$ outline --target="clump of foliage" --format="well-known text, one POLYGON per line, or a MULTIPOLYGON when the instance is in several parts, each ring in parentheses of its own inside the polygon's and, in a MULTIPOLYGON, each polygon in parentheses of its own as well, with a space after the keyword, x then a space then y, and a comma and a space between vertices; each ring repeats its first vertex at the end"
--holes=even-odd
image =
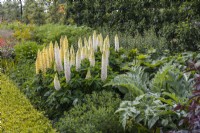
POLYGON ((34 108, 22 93, 15 86, 6 76, 1 73, 0 74, 0 91, 1 95, 0 102, 1 109, 0 116, 1 125, 0 126, 0 131, 3 132, 51 132, 55 132, 55 131, 51 126, 50 121, 46 118, 40 113, 35 110, 34 108))
POLYGON ((190 74, 183 73, 186 65, 182 64, 182 59, 186 60, 192 57, 191 53, 184 54, 181 58, 175 56, 170 58, 166 58, 162 61, 166 63, 164 66, 162 66, 155 72, 148 71, 148 65, 143 65, 145 61, 149 62, 148 58, 137 58, 138 52, 137 55, 134 55, 134 67, 129 68, 127 65, 123 69, 127 71, 126 74, 122 74, 118 75, 104 86, 111 86, 118 89, 125 96, 124 98, 130 101, 123 101, 119 108, 116 112, 120 114, 120 120, 124 128, 128 131, 134 128, 138 132, 153 132, 162 130, 166 131, 169 129, 177 129, 178 127, 176 123, 184 113, 178 113, 173 110, 174 106, 180 103, 184 104, 189 96, 192 89, 192 85, 191 78, 190 74))
POLYGON ((141 95, 148 91, 148 83, 149 81, 148 76, 141 67, 133 67, 133 68, 129 70, 132 71, 125 74, 118 75, 108 83, 104 86, 111 86, 119 88, 120 91, 124 94, 126 98, 133 98, 137 96, 141 95))
MULTIPOLYGON (((116 113, 120 113, 120 119, 123 126, 125 130, 131 130, 128 128, 135 128, 136 132, 148 132, 159 131, 161 127, 170 128, 175 128, 176 126, 173 120, 173 116, 177 116, 175 112, 171 111, 173 107, 169 104, 166 104, 161 101, 158 93, 152 94, 154 93, 147 93, 136 97, 134 101, 123 101, 120 105, 120 106, 116 112, 116 113)), ((171 103, 172 104, 176 102, 171 103)))
POLYGON ((198 132, 200 129, 200 94, 200 77, 199 73, 200 71, 200 67, 199 62, 189 62, 189 69, 190 71, 194 71, 196 75, 195 74, 194 82, 195 80, 194 91, 193 89, 192 94, 187 101, 187 103, 185 104, 179 104, 173 109, 178 112, 183 112, 184 110, 185 114, 182 117, 178 124, 179 125, 179 129, 183 129, 182 130, 176 131, 171 131, 171 133, 184 132, 198 132))
MULTIPOLYGON (((15 58, 11 60, 11 64, 12 62, 14 66, 7 71, 7 74, 9 74, 10 78, 14 80, 17 84, 17 85, 21 86, 21 90, 24 91, 25 91, 28 86, 27 87, 27 82, 32 81, 35 75, 34 70, 35 67, 33 63, 35 61, 38 49, 42 48, 43 47, 39 45, 35 42, 29 41, 25 42, 18 43, 18 44, 14 46, 15 56, 15 58), (19 78, 16 78, 17 77, 19 78)), ((4 66, 3 68, 5 69, 4 66)))
MULTIPOLYGON (((11 38, 10 36, 10 32, 7 33, 7 32, 3 30, 3 35, 4 36, 0 37, 0 69, 1 69, 0 71, 6 73, 11 69, 13 68, 14 64, 13 60, 15 56, 14 50, 13 46, 14 48, 15 43, 15 39, 11 38)), ((1 32, 0 34, 1 36, 1 32)))
POLYGON ((58 130, 63 133, 75 133, 73 132, 79 133, 88 132, 109 133, 118 133, 123 132, 123 129, 118 121, 118 117, 114 114, 115 110, 118 106, 121 100, 120 99, 115 93, 106 91, 102 91, 100 92, 93 92, 93 93, 89 95, 85 95, 82 101, 78 101, 78 103, 74 105, 74 107, 67 112, 65 112, 65 114, 63 118, 61 118, 57 124, 58 130))
POLYGON ((3 38, 0 37, 0 57, 3 58, 14 58, 15 54, 14 56, 14 48, 13 48, 15 44, 15 42, 14 44, 15 40, 11 38, 5 38, 1 37, 3 38))
POLYGON ((35 61, 37 55, 37 51, 43 47, 39 45, 35 42, 29 41, 25 41, 27 42, 22 42, 16 45, 15 44, 15 48, 14 46, 16 56, 15 59, 17 61, 25 61, 30 60, 35 61))
POLYGON ((54 24, 44 24, 46 25, 39 26, 34 29, 33 34, 33 39, 39 43, 42 44, 48 44, 51 42, 49 41, 55 42, 55 41, 59 42, 61 36, 62 36, 66 35, 68 38, 70 44, 76 44, 79 37, 81 36, 85 36, 91 33, 91 29, 87 27, 82 26, 80 27, 74 26, 70 26, 54 24))
POLYGON ((14 31, 14 34, 13 34, 15 38, 21 41, 30 40, 31 40, 33 36, 32 32, 35 28, 35 26, 33 25, 27 25, 19 22, 15 22, 17 23, 14 23, 13 27, 12 27, 14 31))

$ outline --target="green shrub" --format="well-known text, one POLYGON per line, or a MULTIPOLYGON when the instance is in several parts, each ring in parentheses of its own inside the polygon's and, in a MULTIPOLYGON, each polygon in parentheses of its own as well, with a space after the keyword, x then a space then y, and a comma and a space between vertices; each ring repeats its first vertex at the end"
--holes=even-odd
POLYGON ((33 62, 36 58, 37 53, 38 49, 39 49, 43 46, 36 45, 38 44, 36 42, 28 41, 27 42, 23 42, 19 44, 15 45, 14 50, 15 48, 16 59, 17 61, 28 60, 33 60, 33 62))
POLYGON ((28 61, 24 61, 23 63, 18 63, 14 64, 14 66, 9 70, 8 71, 9 76, 14 82, 15 80, 15 83, 21 87, 20 89, 24 91, 28 86, 25 85, 27 81, 28 82, 32 82, 33 79, 35 75, 35 66, 32 62, 28 61))
POLYGON ((16 27, 14 27, 14 35, 13 33, 14 37, 15 37, 19 40, 22 41, 27 40, 31 40, 33 35, 32 36, 32 32, 35 28, 35 26, 33 25, 27 25, 22 23, 18 23, 18 26, 16 27))
POLYGON ((37 112, 34 108, 22 93, 10 82, 6 76, 0 73, 0 92, 1 90, 0 105, 1 109, 0 116, 1 125, 0 126, 0 132, 35 132, 39 133, 48 132, 55 132, 51 126, 51 125, 48 119, 44 117, 41 113, 37 112))
POLYGON ((98 133, 96 132, 102 133, 114 133, 123 132, 123 130, 118 121, 117 115, 114 114, 116 108, 119 104, 120 100, 114 93, 103 91, 98 93, 95 92, 90 95, 85 95, 85 97, 83 101, 83 103, 77 105, 69 111, 65 113, 65 116, 59 120, 57 124, 58 130, 62 133, 75 133, 73 132, 80 133, 98 133))
POLYGON ((15 63, 14 63, 13 59, 8 59, 0 58, 0 72, 2 72, 8 74, 12 68, 13 69, 15 67, 15 63))
POLYGON ((68 38, 70 44, 77 44, 78 37, 85 36, 91 33, 91 29, 87 27, 81 26, 83 27, 71 26, 62 25, 54 24, 47 24, 40 26, 36 27, 34 31, 34 35, 33 39, 41 44, 47 44, 51 41, 53 42, 58 41, 59 43, 60 38, 62 35, 66 35, 68 38))

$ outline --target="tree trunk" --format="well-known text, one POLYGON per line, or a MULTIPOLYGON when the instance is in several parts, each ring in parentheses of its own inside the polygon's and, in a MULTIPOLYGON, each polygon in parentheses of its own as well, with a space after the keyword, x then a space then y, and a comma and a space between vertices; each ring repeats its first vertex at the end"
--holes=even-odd
POLYGON ((19 0, 20 6, 20 13, 21 21, 22 21, 23 9, 22 0, 19 0))

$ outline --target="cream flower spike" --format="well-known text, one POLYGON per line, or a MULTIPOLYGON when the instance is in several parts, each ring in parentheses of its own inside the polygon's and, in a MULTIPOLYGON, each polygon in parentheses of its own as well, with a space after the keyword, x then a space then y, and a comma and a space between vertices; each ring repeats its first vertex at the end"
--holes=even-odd
POLYGON ((92 41, 93 43, 93 48, 96 52, 97 50, 97 40, 96 42, 97 38, 96 31, 94 31, 93 34, 92 38, 93 37, 92 41))
POLYGON ((86 79, 87 79, 91 78, 91 74, 90 69, 89 67, 85 78, 86 79))
POLYGON ((75 65, 75 54, 73 45, 71 45, 70 52, 70 67, 75 65))
POLYGON ((107 79, 107 55, 105 50, 102 55, 101 69, 101 80, 104 81, 107 79))
POLYGON ((78 71, 80 69, 81 65, 81 49, 78 49, 77 53, 76 54, 76 70, 78 71))
POLYGON ((117 51, 118 53, 119 49, 119 39, 117 33, 115 36, 115 51, 117 51))
POLYGON ((56 72, 54 79, 54 87, 56 91, 57 89, 57 91, 61 89, 60 82, 58 78, 58 76, 56 72))
POLYGON ((49 47, 49 57, 50 67, 52 67, 54 60, 54 49, 53 44, 54 43, 50 42, 49 47))
POLYGON ((82 40, 83 39, 79 38, 78 43, 78 48, 82 48, 83 46, 82 47, 83 43, 82 45, 82 40))
POLYGON ((91 36, 89 36, 88 43, 89 46, 88 46, 90 50, 93 46, 93 44, 91 36))
POLYGON ((64 60, 64 50, 65 52, 64 47, 65 47, 63 41, 64 43, 64 39, 62 35, 61 37, 60 40, 60 53, 62 63, 64 60))
POLYGON ((60 50, 57 42, 55 43, 54 52, 55 58, 56 68, 58 72, 64 71, 63 70, 63 68, 60 54, 60 50))
POLYGON ((88 42, 86 38, 84 38, 84 45, 87 49, 89 46, 88 42))
POLYGON ((63 44, 64 48, 63 46, 65 52, 66 49, 69 49, 69 46, 67 36, 65 36, 63 42, 63 44))
POLYGON ((67 50, 65 51, 64 60, 64 71, 67 84, 71 78, 71 74, 70 65, 69 55, 69 51, 67 50))
POLYGON ((46 73, 47 62, 46 59, 46 52, 45 47, 42 51, 42 59, 43 65, 42 63, 43 68, 43 72, 46 73))
POLYGON ((36 74, 39 74, 40 67, 39 64, 39 58, 37 56, 35 64, 36 74))
POLYGON ((45 55, 46 53, 45 57, 46 55, 46 68, 50 68, 50 58, 49 53, 49 49, 48 46, 45 50, 45 55))
POLYGON ((89 56, 90 66, 94 67, 95 65, 95 58, 94 51, 92 49, 89 53, 89 56))

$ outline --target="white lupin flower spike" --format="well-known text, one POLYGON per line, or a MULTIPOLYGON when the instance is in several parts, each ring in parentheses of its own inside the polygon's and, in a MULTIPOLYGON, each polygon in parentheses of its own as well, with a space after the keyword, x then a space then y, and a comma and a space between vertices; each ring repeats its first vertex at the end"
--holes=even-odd
POLYGON ((63 70, 63 68, 60 54, 60 50, 57 42, 55 45, 54 52, 55 58, 56 68, 58 72, 64 71, 63 70))
POLYGON ((118 53, 119 49, 119 39, 117 33, 115 36, 115 51, 117 51, 118 53))
POLYGON ((60 82, 58 78, 58 76, 59 75, 55 74, 54 81, 54 87, 56 91, 57 89, 57 91, 61 89, 60 82))
POLYGON ((70 65, 69 56, 69 52, 70 51, 66 50, 64 56, 64 71, 67 84, 71 78, 71 74, 70 65))
POLYGON ((107 55, 105 51, 104 51, 102 55, 101 69, 101 80, 104 81, 107 79, 107 55))

